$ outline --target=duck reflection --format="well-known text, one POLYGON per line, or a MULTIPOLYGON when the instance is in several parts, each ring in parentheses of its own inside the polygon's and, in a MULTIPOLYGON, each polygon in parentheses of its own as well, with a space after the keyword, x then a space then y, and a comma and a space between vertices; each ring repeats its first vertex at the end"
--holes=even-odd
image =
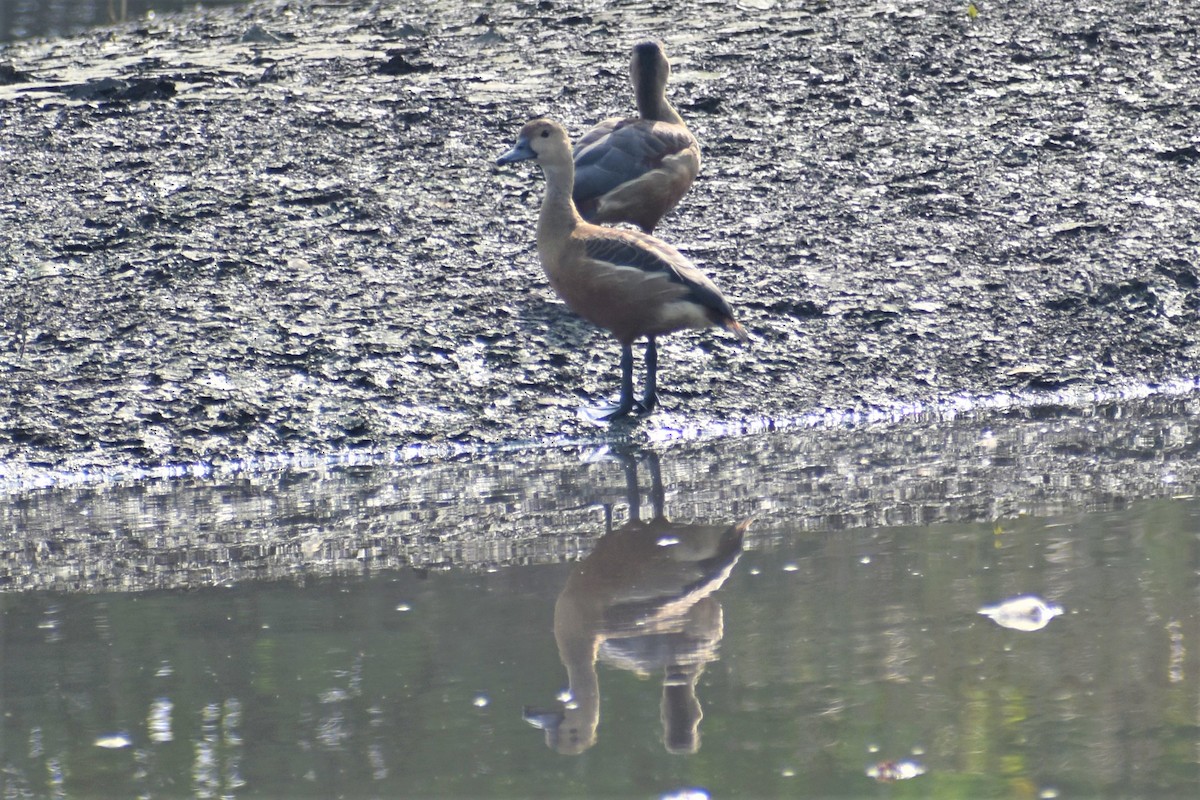
POLYGON ((722 607, 713 594, 725 581, 738 560, 750 518, 732 526, 674 523, 666 518, 660 465, 656 453, 645 456, 651 479, 651 519, 641 521, 641 494, 634 455, 620 454, 625 474, 629 521, 614 531, 608 506, 606 530, 591 553, 574 568, 555 604, 554 637, 569 680, 569 694, 555 710, 525 710, 525 719, 545 731, 547 746, 563 754, 580 754, 596 743, 600 712, 600 694, 596 663, 599 658, 610 665, 644 674, 662 671, 661 715, 666 749, 673 753, 693 753, 699 749, 702 712, 695 688, 706 664, 715 659, 723 631, 722 607))

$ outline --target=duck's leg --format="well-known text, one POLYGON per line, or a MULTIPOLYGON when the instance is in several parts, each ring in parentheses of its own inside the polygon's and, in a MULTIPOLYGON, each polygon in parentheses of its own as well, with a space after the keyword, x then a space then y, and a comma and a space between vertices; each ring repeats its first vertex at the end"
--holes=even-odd
POLYGON ((632 348, 632 343, 623 343, 620 363, 622 372, 620 398, 617 405, 598 408, 586 412, 586 416, 594 421, 611 421, 627 415, 637 407, 633 397, 633 380, 634 358, 632 348))
POLYGON ((644 394, 640 403, 639 411, 643 413, 651 412, 658 404, 656 384, 658 359, 658 352, 655 337, 650 336, 647 343, 645 357, 646 369, 644 394))

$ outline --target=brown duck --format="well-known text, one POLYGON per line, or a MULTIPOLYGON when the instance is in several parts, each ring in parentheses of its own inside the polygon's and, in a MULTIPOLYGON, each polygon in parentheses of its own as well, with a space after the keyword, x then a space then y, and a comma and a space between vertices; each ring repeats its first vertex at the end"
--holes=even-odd
POLYGON ((701 162, 699 145, 676 110, 667 100, 665 91, 670 73, 669 63, 660 43, 648 40, 633 47, 630 71, 639 117, 609 118, 596 125, 577 142, 573 154, 576 172, 573 198, 582 217, 592 223, 628 222, 651 234, 662 217, 675 207, 690 187, 699 171, 701 162))
POLYGON ((523 126, 512 149, 497 160, 500 165, 528 159, 536 160, 546 174, 547 186, 537 226, 537 248, 550 285, 572 310, 594 324, 611 332, 622 346, 620 402, 589 416, 599 420, 612 420, 635 411, 648 412, 657 405, 657 337, 684 329, 717 326, 730 330, 743 341, 750 339, 742 326, 734 319, 732 308, 716 286, 675 248, 646 233, 599 226, 583 221, 572 199, 574 168, 569 139, 563 127, 550 119, 536 119, 523 126), (633 342, 643 336, 647 338, 645 391, 639 404, 633 397, 633 342))

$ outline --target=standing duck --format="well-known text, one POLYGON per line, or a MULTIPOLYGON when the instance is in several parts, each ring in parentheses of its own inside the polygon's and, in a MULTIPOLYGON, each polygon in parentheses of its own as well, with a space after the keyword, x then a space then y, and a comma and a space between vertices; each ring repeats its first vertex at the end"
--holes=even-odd
POLYGON ((649 412, 657 405, 657 336, 685 329, 724 326, 744 341, 750 340, 745 330, 734 318, 731 307, 716 286, 675 248, 646 233, 599 226, 583 221, 572 199, 574 168, 569 139, 563 126, 549 119, 535 119, 521 128, 514 148, 497 160, 501 165, 533 158, 542 168, 548 181, 537 227, 537 249, 550 285, 572 310, 594 324, 611 332, 622 346, 622 379, 619 403, 588 415, 599 421, 616 419, 635 411, 649 412), (639 404, 633 397, 633 341, 647 336, 645 391, 639 404))
POLYGON ((632 118, 612 118, 604 120, 590 130, 578 141, 573 154, 576 172, 573 197, 583 219, 595 223, 628 222, 651 234, 661 218, 675 206, 690 187, 700 168, 699 144, 664 94, 671 68, 659 42, 647 41, 633 47, 630 72, 639 116, 632 118))

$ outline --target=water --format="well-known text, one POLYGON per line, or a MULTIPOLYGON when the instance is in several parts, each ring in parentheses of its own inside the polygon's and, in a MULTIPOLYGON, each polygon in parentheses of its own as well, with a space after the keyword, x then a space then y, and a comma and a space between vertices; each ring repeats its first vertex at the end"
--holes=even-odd
POLYGON ((63 37, 79 33, 89 28, 144 19, 148 13, 172 13, 204 7, 213 7, 243 4, 245 0, 131 0, 0 0, 0 44, 17 40, 42 37, 63 37))
POLYGON ((703 654, 682 681, 697 672, 695 730, 667 734, 662 712, 664 669, 632 658, 598 665, 600 715, 594 743, 580 755, 561 755, 522 717, 557 708, 567 677, 554 636, 556 599, 568 582, 570 564, 515 567, 489 571, 398 572, 139 594, 28 594, 3 597, 4 791, 51 795, 58 780, 67 796, 653 796, 686 786, 703 786, 715 796, 860 796, 873 791, 867 768, 885 761, 912 760, 924 767, 917 794, 979 797, 1056 790, 1063 796, 1181 796, 1196 783, 1200 659, 1196 655, 1197 502, 1157 500, 1119 513, 1081 514, 1066 524, 1030 519, 1004 526, 974 525, 881 529, 802 536, 748 552, 692 621, 692 655, 703 654), (976 613, 981 605, 1030 590, 1053 598, 1067 609, 1039 632, 1008 631, 976 613), (113 736, 126 737, 127 747, 100 746, 113 736))
POLYGON ((0 621, 0 786, 6 796, 457 797, 657 797, 697 789, 716 797, 938 796, 1188 797, 1200 779, 1200 505, 1193 395, 1087 408, 1031 408, 1007 414, 762 436, 670 447, 504 454, 416 466, 265 471, 219 480, 138 481, 18 493, 0 507, 0 621), (1040 625, 1000 624, 979 611, 1030 594, 1063 609, 1040 625))

